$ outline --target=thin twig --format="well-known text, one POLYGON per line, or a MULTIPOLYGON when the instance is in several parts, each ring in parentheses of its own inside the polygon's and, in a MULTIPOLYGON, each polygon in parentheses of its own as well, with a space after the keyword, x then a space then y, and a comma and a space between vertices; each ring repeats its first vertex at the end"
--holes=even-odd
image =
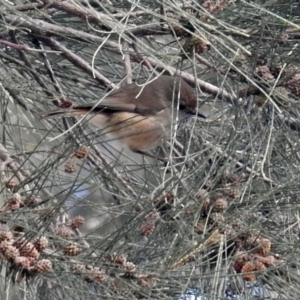
POLYGON ((220 241, 223 235, 218 232, 220 231, 216 230, 210 234, 210 235, 205 241, 205 242, 201 244, 197 247, 194 250, 178 260, 178 261, 171 265, 168 269, 172 269, 171 270, 175 269, 188 262, 196 255, 206 247, 207 247, 220 241))
POLYGON ((129 47, 128 42, 124 42, 123 44, 122 51, 124 51, 122 59, 124 63, 124 68, 126 76, 126 82, 127 84, 131 84, 132 82, 132 70, 131 65, 130 56, 128 52, 129 52, 129 47))
POLYGON ((89 75, 94 73, 95 77, 100 83, 112 88, 117 88, 115 87, 117 86, 104 76, 98 71, 92 68, 87 62, 77 55, 72 52, 60 43, 52 38, 41 38, 47 45, 57 50, 61 51, 61 55, 62 55, 71 62, 75 64, 75 65, 89 74, 89 75))

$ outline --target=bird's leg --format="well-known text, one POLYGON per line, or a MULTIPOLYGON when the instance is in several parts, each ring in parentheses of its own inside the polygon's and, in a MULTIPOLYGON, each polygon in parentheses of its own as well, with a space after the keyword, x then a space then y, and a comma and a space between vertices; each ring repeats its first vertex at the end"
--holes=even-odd
POLYGON ((133 151, 136 153, 147 156, 151 158, 159 160, 165 163, 166 165, 168 161, 166 157, 162 158, 163 157, 153 155, 150 153, 146 151, 136 150, 138 151, 133 151))
MULTIPOLYGON (((159 146, 159 152, 158 156, 152 155, 151 153, 144 151, 135 151, 135 153, 139 153, 139 154, 147 156, 151 158, 156 159, 163 162, 165 169, 168 165, 169 161, 168 157, 166 152, 162 146, 159 146)), ((170 173, 170 171, 169 167, 168 167, 166 172, 169 173, 170 173)))
POLYGON ((165 150, 163 147, 164 146, 159 146, 159 150, 158 154, 159 152, 158 157, 160 158, 157 158, 164 162, 164 166, 167 167, 169 161, 167 152, 165 150))

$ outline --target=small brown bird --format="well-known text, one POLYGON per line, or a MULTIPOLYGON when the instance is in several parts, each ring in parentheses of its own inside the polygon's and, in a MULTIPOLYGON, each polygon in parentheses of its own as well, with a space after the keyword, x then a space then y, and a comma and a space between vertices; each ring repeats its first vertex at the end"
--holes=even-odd
POLYGON ((206 118, 201 112, 197 111, 197 99, 193 89, 181 78, 163 75, 142 86, 133 83, 122 87, 112 92, 106 97, 98 103, 85 104, 75 105, 67 109, 63 109, 47 112, 42 114, 42 118, 58 117, 65 117, 77 115, 88 116, 90 122, 103 129, 105 133, 109 133, 128 147, 131 151, 153 157, 153 156, 146 152, 161 145, 170 133, 172 124, 177 120, 181 121, 189 116, 194 115, 202 118, 206 118))

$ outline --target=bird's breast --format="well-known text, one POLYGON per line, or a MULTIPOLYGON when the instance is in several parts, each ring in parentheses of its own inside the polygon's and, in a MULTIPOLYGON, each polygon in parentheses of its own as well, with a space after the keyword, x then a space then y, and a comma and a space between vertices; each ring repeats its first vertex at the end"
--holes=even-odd
POLYGON ((116 139, 120 140, 133 151, 147 151, 155 148, 162 144, 169 132, 169 128, 171 125, 171 119, 168 111, 162 110, 156 114, 143 116, 135 113, 125 112, 117 112, 106 114, 97 114, 92 117, 90 121, 95 125, 102 128, 106 134, 110 134, 116 139))

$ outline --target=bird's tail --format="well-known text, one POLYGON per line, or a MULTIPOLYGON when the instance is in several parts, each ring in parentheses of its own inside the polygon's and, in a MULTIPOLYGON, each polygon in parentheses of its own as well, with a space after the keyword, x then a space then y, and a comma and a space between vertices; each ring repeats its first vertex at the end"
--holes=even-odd
POLYGON ((41 119, 46 119, 58 117, 70 117, 76 115, 82 115, 87 113, 88 111, 89 110, 78 109, 74 109, 70 108, 72 109, 62 109, 45 112, 39 115, 41 119))

